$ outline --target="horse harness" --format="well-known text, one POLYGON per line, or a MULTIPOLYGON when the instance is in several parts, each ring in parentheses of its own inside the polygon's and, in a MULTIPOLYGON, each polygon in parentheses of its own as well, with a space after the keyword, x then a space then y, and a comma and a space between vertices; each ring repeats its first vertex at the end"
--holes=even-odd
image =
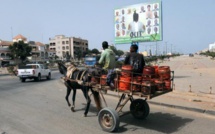
MULTIPOLYGON (((75 76, 72 75, 77 71, 79 71, 76 73, 78 73, 75 78, 72 79, 76 80, 74 81, 81 85, 82 83, 83 85, 83 78, 87 71, 88 70, 80 70, 77 68, 73 66, 71 66, 67 68, 67 75, 66 73, 67 78, 71 78, 75 76)), ((89 74, 88 75, 89 77, 89 74)))

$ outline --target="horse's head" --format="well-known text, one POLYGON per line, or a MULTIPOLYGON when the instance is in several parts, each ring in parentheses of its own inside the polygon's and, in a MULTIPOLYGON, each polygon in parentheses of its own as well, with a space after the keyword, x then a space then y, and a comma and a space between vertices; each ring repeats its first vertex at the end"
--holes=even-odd
POLYGON ((65 66, 62 62, 57 62, 59 71, 60 73, 66 75, 67 68, 65 66))

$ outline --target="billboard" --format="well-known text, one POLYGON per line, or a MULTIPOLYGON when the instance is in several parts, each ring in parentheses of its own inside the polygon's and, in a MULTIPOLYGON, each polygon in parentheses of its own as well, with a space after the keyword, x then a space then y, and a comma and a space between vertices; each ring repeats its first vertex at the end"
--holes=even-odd
POLYGON ((133 42, 142 42, 161 41, 162 39, 162 9, 161 2, 162 1, 158 0, 157 1, 133 5, 121 8, 115 9, 114 14, 114 18, 115 40, 115 44, 125 44, 133 42))

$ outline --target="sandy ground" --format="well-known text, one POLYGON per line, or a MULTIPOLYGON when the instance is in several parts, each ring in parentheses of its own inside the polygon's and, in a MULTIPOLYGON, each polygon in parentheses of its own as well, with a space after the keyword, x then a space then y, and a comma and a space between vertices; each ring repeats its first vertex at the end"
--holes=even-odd
POLYGON ((190 91, 194 93, 210 94, 215 94, 215 60, 212 60, 208 57, 207 57, 196 55, 194 57, 190 57, 186 55, 184 56, 183 56, 172 58, 168 61, 160 62, 159 64, 160 66, 165 65, 170 66, 171 70, 174 71, 174 81, 175 87, 173 88, 177 91, 182 91, 182 92, 186 91, 190 91))

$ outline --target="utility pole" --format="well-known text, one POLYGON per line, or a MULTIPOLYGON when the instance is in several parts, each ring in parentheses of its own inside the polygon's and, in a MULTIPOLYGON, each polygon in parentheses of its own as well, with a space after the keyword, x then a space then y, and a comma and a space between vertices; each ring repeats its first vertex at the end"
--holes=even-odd
POLYGON ((171 55, 172 53, 172 45, 174 44, 171 44, 171 55))
POLYGON ((11 26, 11 37, 13 41, 13 30, 11 26))
POLYGON ((158 49, 157 51, 158 48, 157 43, 157 39, 156 41, 156 57, 158 54, 158 49))
POLYGON ((167 54, 167 42, 165 42, 166 48, 166 56, 167 54))

